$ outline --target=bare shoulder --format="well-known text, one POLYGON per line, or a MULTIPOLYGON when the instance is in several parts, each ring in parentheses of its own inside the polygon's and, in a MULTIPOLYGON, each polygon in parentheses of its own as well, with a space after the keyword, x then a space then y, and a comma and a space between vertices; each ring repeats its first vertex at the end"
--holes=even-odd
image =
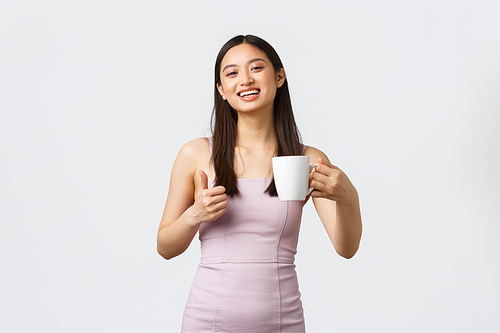
POLYGON ((186 143, 182 146, 175 162, 175 166, 185 171, 194 176, 197 170, 204 170, 208 175, 210 172, 210 161, 211 155, 209 142, 207 138, 197 138, 186 143))
POLYGON ((181 149, 179 155, 181 155, 189 158, 189 157, 193 158, 202 155, 206 155, 206 154, 210 155, 210 150, 209 143, 207 138, 199 138, 192 140, 184 144, 181 149))
POLYGON ((322 158, 325 162, 326 161, 330 162, 326 154, 317 148, 310 146, 308 146, 304 152, 304 156, 309 156, 310 158, 311 163, 313 164, 318 162, 318 158, 322 158))
POLYGON ((197 165, 199 166, 202 159, 210 158, 210 150, 209 143, 207 138, 197 138, 186 143, 182 146, 177 157, 176 162, 189 163, 194 166, 197 165))

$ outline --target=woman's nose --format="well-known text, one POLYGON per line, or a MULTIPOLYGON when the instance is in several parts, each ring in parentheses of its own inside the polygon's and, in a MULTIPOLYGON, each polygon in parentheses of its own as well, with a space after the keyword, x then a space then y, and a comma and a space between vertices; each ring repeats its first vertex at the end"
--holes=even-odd
POLYGON ((254 80, 251 75, 250 73, 244 72, 241 76, 241 85, 248 85, 254 82, 254 80))

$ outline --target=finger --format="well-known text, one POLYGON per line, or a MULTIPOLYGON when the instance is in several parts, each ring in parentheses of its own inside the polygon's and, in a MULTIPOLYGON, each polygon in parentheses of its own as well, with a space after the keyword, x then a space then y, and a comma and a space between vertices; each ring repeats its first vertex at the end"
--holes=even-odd
POLYGON ((314 198, 323 197, 325 197, 326 196, 322 189, 323 189, 323 185, 322 187, 321 184, 318 187, 320 188, 315 188, 312 192, 311 190, 310 196, 314 198))
POLYGON ((220 201, 222 202, 214 203, 216 202, 212 202, 207 206, 205 208, 205 214, 212 216, 222 209, 226 209, 228 204, 227 201, 220 201))
POLYGON ((312 176, 313 179, 316 174, 316 176, 321 175, 326 176, 330 176, 334 175, 335 172, 337 172, 337 170, 333 168, 323 164, 321 164, 317 166, 312 174, 313 178, 312 176))
POLYGON ((341 169, 327 161, 323 160, 322 158, 318 158, 319 163, 320 165, 324 165, 330 168, 336 169, 339 170, 341 169))
POLYGON ((326 194, 324 192, 317 190, 315 190, 311 192, 310 197, 315 198, 327 198, 326 194))
POLYGON ((219 211, 219 210, 227 208, 228 204, 228 201, 226 200, 224 200, 216 204, 214 208, 216 210, 214 211, 219 211))
POLYGON ((318 197, 318 195, 322 192, 316 189, 314 189, 309 195, 309 196, 314 198, 318 197))
POLYGON ((209 190, 212 195, 216 195, 225 194, 226 190, 224 186, 216 186, 209 190))
POLYGON ((208 189, 208 177, 204 171, 203 170, 199 170, 199 173, 201 180, 200 186, 200 190, 203 190, 208 189))
POLYGON ((322 165, 318 165, 313 173, 313 175, 316 174, 322 174, 328 176, 334 176, 339 172, 341 172, 341 170, 335 166, 331 165, 332 166, 322 165))
POLYGON ((314 193, 314 191, 322 192, 322 193, 327 191, 328 190, 328 186, 325 184, 321 182, 314 180, 310 182, 310 187, 312 187, 315 189, 310 193, 314 193))
POLYGON ((219 204, 219 203, 223 202, 227 202, 227 195, 224 193, 221 194, 213 196, 211 196, 210 204, 213 205, 219 204))
POLYGON ((324 174, 320 172, 315 172, 312 176, 311 182, 316 181, 314 182, 318 182, 322 184, 327 184, 329 180, 329 175, 324 174))
POLYGON ((212 220, 214 221, 216 220, 224 214, 227 210, 227 208, 222 208, 213 215, 212 220))
POLYGON ((212 217, 217 214, 222 210, 223 211, 227 210, 228 203, 227 200, 225 200, 220 202, 211 204, 210 207, 207 207, 207 213, 212 217))

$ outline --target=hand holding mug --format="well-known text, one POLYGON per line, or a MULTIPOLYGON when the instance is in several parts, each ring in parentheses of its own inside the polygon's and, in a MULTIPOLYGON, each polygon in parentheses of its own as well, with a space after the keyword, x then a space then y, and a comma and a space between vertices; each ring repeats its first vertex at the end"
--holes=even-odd
POLYGON ((319 163, 312 174, 310 182, 310 186, 315 189, 311 192, 311 197, 316 198, 326 198, 335 201, 339 204, 348 205, 356 203, 358 200, 358 195, 356 190, 347 176, 342 170, 328 162, 320 158, 319 159, 319 163))

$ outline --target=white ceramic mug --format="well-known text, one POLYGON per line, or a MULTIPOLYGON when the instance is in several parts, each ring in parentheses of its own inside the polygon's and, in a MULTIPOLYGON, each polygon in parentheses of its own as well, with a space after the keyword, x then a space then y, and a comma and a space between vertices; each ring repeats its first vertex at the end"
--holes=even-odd
POLYGON ((319 164, 310 165, 310 158, 307 156, 280 156, 278 157, 273 157, 272 159, 274 179, 278 195, 281 201, 303 201, 310 192, 314 189, 309 187, 309 176, 313 168, 319 164))

